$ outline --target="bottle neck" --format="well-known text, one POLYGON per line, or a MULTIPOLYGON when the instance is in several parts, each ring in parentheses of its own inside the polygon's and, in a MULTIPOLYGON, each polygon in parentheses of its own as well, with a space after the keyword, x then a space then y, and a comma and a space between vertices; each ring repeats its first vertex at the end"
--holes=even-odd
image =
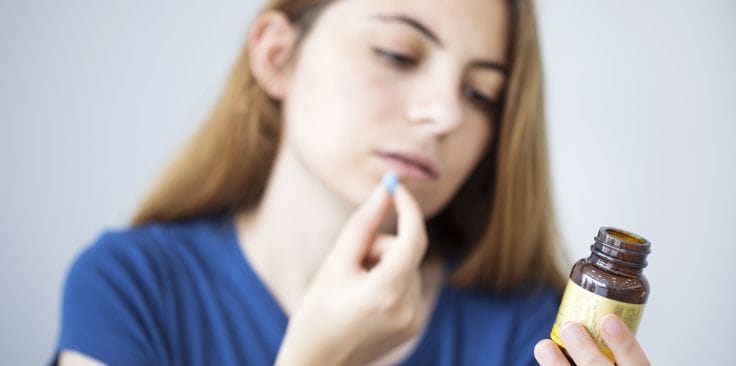
POLYGON ((621 261, 597 254, 595 251, 592 251, 590 256, 588 257, 588 261, 597 267, 605 271, 610 272, 628 277, 639 277, 642 273, 642 268, 633 268, 625 265, 621 263, 621 261))
POLYGON ((650 244, 647 240, 635 235, 621 230, 610 228, 601 228, 598 234, 595 238, 595 242, 590 246, 591 254, 588 260, 601 269, 623 275, 633 277, 637 277, 641 275, 643 270, 647 265, 647 257, 650 252, 650 244))

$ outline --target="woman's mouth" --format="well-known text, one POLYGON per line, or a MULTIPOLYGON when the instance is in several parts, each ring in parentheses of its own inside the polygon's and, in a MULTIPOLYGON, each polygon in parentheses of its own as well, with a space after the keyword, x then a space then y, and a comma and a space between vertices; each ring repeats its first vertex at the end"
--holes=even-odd
POLYGON ((438 179, 439 175, 434 161, 430 156, 414 153, 384 152, 377 152, 378 156, 397 174, 402 177, 428 181, 432 181, 438 179))

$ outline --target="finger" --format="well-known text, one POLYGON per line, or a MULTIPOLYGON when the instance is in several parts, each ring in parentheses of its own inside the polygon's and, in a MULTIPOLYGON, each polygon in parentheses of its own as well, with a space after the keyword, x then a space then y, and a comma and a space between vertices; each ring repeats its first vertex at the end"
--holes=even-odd
POLYGON ((642 365, 651 365, 646 355, 634 336, 620 318, 614 314, 608 314, 601 319, 601 333, 606 344, 613 353, 617 363, 619 366, 642 365))
POLYGON ((573 322, 569 322, 562 326, 560 333, 565 348, 576 364, 590 366, 610 366, 613 364, 610 361, 602 352, 595 341, 585 329, 580 324, 573 322))
POLYGON ((406 278, 414 274, 418 269, 427 247, 427 234, 424 219, 420 207, 411 194, 403 185, 398 184, 394 193, 394 202, 398 218, 398 225, 396 241, 387 248, 378 266, 383 276, 390 280, 402 277, 406 278))
POLYGON ((534 349, 534 357, 541 366, 571 366, 562 352, 556 344, 548 339, 538 341, 534 349))
POLYGON ((338 237, 335 247, 331 253, 330 258, 338 257, 340 261, 353 265, 360 266, 368 252, 378 230, 383 218, 390 207, 391 198, 389 193, 382 183, 374 188, 368 199, 355 210, 348 219, 338 237))
POLYGON ((395 242, 396 238, 395 236, 391 235, 378 234, 373 241, 368 250, 368 254, 364 257, 363 261, 363 265, 364 269, 369 270, 381 261, 380 260, 387 249, 391 244, 395 242))

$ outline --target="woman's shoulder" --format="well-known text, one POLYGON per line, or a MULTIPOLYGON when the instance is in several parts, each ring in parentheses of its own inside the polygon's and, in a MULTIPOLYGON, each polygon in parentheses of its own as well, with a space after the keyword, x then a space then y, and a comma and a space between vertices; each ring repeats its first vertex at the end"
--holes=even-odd
POLYGON ((80 258, 85 257, 113 260, 119 260, 125 257, 132 257, 142 256, 146 257, 155 256, 164 252, 179 251, 183 249, 190 250, 196 250, 198 246, 210 245, 214 242, 222 241, 227 239, 227 218, 218 214, 218 216, 203 216, 181 221, 163 222, 156 221, 137 226, 118 228, 110 228, 101 231, 93 242, 88 244, 80 255, 80 258))
POLYGON ((130 364, 146 364, 145 359, 133 359, 131 355, 152 359, 150 344, 162 344, 161 337, 169 336, 160 331, 161 326, 170 326, 171 313, 178 307, 193 303, 195 296, 193 282, 207 283, 201 280, 217 269, 217 251, 211 248, 222 244, 228 237, 228 228, 223 218, 201 217, 191 220, 165 223, 155 222, 139 226, 105 230, 77 256, 68 272, 64 286, 62 304, 62 325, 58 349, 73 349, 109 363, 130 364))
POLYGON ((457 306, 463 307, 466 312, 471 312, 489 316, 499 312, 506 313, 523 313, 531 311, 538 312, 544 309, 550 309, 555 310, 560 300, 561 292, 554 286, 543 284, 530 284, 506 290, 460 287, 448 285, 448 291, 453 298, 457 306))
MULTIPOLYGON (((559 304, 560 294, 556 287, 543 285, 527 286, 510 290, 501 291, 497 290, 457 287, 448 285, 445 290, 447 297, 440 310, 438 325, 434 333, 443 335, 452 334, 454 338, 463 340, 455 356, 461 363, 474 364, 532 364, 532 350, 535 342, 548 336, 559 304)), ((446 341, 439 341, 440 345, 446 341)))
POLYGON ((135 284, 149 286, 163 280, 173 272, 195 259, 200 257, 205 258, 211 252, 210 247, 227 239, 225 218, 208 216, 175 222, 152 222, 140 226, 108 229, 104 230, 78 254, 69 271, 68 281, 86 281, 107 279, 127 284, 135 284))
POLYGON ((541 285, 527 286, 504 291, 487 289, 449 287, 448 299, 445 311, 451 313, 454 322, 457 326, 456 331, 460 332, 467 339, 473 339, 470 343, 479 342, 478 347, 485 346, 485 342, 491 338, 505 344, 513 344, 531 339, 538 339, 548 333, 555 318, 560 299, 560 293, 556 287, 541 285))

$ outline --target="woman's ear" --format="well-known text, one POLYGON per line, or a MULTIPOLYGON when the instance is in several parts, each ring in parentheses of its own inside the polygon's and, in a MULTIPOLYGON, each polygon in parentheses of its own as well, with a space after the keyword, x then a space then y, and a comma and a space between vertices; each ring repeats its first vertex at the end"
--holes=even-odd
POLYGON ((296 47, 297 31, 282 12, 271 11, 260 15, 254 22, 249 35, 248 48, 251 71, 262 88, 274 99, 282 100, 286 97, 290 76, 292 55, 296 47))

